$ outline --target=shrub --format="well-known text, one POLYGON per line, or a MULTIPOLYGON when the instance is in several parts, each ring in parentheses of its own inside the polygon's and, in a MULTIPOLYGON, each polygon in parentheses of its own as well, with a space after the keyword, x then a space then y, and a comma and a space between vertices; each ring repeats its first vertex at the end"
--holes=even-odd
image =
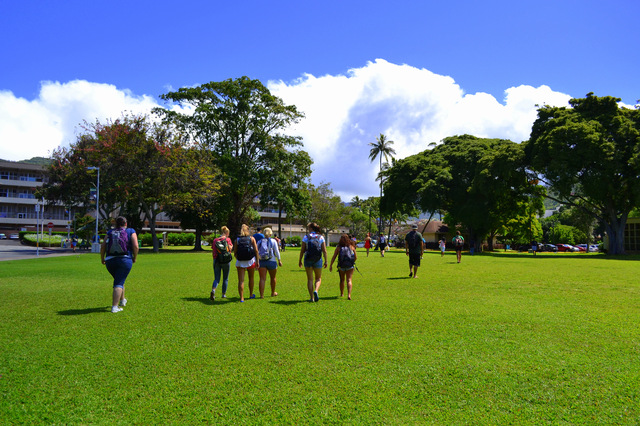
POLYGON ((298 247, 301 245, 302 239, 300 236, 292 236, 286 239, 287 244, 292 244, 297 247, 298 247))
POLYGON ((142 247, 143 246, 152 246, 153 242, 153 238, 151 233, 143 233, 145 234, 141 234, 140 237, 139 241, 142 247))

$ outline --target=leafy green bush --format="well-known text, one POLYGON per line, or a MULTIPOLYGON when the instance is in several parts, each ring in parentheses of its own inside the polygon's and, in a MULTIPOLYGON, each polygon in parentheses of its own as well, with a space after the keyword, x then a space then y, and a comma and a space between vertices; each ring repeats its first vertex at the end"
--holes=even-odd
POLYGON ((184 234, 185 233, 181 234, 182 238, 181 237, 182 244, 180 245, 187 246, 193 246, 195 243, 195 234, 193 233, 188 233, 184 234))
POLYGON ((168 245, 177 246, 190 246, 194 245, 195 241, 195 234, 191 233, 168 233, 167 236, 167 241, 168 245))
POLYGON ((139 240, 141 246, 152 246, 153 244, 153 237, 151 233, 145 233, 140 235, 139 240))
POLYGON ((292 244, 297 247, 301 245, 302 239, 301 237, 297 236, 292 236, 288 238, 286 238, 286 243, 288 244, 292 244))

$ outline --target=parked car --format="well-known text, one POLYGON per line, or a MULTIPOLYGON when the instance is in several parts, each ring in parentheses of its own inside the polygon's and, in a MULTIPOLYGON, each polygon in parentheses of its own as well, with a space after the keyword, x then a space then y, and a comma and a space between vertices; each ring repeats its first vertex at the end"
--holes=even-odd
POLYGON ((0 239, 5 239, 7 238, 5 234, 4 233, 0 233, 0 239))
MULTIPOLYGON (((597 245, 592 245, 594 244, 590 245, 588 251, 591 252, 598 252, 599 250, 597 245)), ((585 244, 579 244, 575 246, 581 250, 579 251, 587 251, 587 245, 585 244)))
POLYGON ((18 240, 19 238, 19 234, 17 233, 12 233, 14 234, 10 234, 10 239, 18 240))
POLYGON ((559 252, 578 252, 579 250, 578 248, 568 244, 558 244, 556 245, 559 252))
POLYGON ((544 252, 557 252, 558 250, 558 249, 555 245, 551 244, 541 244, 539 247, 539 251, 544 252))

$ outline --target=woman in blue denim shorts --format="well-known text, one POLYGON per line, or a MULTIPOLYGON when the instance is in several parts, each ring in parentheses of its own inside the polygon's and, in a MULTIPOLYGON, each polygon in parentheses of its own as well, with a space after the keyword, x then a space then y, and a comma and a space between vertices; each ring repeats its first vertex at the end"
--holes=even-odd
MULTIPOLYGON (((276 291, 276 275, 278 266, 282 266, 278 242, 272 237, 273 233, 271 228, 265 228, 264 231, 265 238, 260 241, 259 245, 263 245, 267 247, 267 252, 265 256, 260 258, 259 277, 259 285, 260 299, 264 298, 265 289, 267 272, 270 278, 271 296, 274 297, 278 295, 276 291)), ((261 250, 259 246, 259 252, 261 250)))
POLYGON ((327 254, 325 241, 323 237, 320 233, 322 229, 315 223, 309 223, 307 227, 308 233, 303 237, 299 259, 299 267, 303 267, 303 255, 304 257, 304 266, 306 270, 307 280, 307 285, 311 302, 318 302, 319 298, 318 292, 321 284, 322 267, 327 268, 327 254))
POLYGON ((101 260, 102 264, 106 265, 108 271, 114 279, 113 286, 112 305, 111 312, 116 313, 122 311, 122 307, 126 305, 127 301, 124 294, 124 289, 125 281, 132 268, 132 264, 136 262, 139 249, 137 235, 134 229, 127 227, 127 219, 121 216, 116 219, 115 228, 109 230, 101 246, 101 260))

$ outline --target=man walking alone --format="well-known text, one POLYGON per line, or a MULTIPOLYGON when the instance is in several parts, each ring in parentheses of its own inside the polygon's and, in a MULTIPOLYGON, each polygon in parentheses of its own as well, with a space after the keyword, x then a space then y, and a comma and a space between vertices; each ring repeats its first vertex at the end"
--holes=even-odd
POLYGON ((424 250, 424 246, 422 236, 417 232, 418 226, 414 224, 411 231, 405 236, 405 248, 406 254, 409 258, 410 277, 417 278, 417 271, 420 265, 421 258, 424 250))

